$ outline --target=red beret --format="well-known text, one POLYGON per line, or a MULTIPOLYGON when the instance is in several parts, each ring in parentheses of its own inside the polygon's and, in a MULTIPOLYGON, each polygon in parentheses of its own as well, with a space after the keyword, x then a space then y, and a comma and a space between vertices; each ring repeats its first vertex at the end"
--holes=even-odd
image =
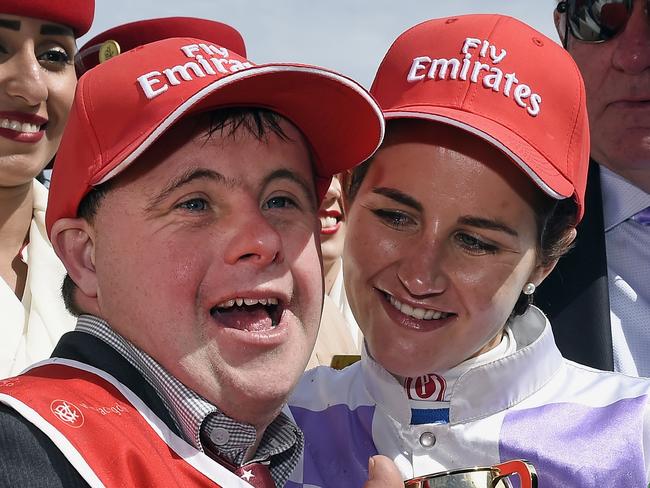
POLYGON ((240 33, 232 27, 220 22, 198 18, 184 17, 168 17, 153 19, 143 20, 120 25, 112 28, 96 36, 87 42, 80 48, 76 58, 76 68, 78 77, 104 60, 142 45, 171 37, 191 37, 207 40, 245 57, 246 51, 244 41, 240 33))
POLYGON ((95 7, 95 0, 0 0, 0 12, 10 14, 23 16, 46 20, 71 27, 74 31, 76 37, 80 37, 89 30, 93 20, 95 7))

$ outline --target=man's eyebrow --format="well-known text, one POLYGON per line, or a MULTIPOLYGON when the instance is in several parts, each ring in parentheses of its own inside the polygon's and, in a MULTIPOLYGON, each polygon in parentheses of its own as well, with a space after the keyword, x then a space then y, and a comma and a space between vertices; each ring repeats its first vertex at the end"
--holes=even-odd
POLYGON ((517 231, 503 222, 493 219, 489 219, 481 217, 471 216, 463 216, 458 219, 458 223, 470 226, 485 229, 499 231, 503 232, 515 237, 519 237, 517 231))
POLYGON ((159 192, 149 199, 146 208, 151 209, 156 207, 163 201, 173 192, 179 188, 190 183, 198 179, 208 179, 220 183, 225 183, 226 179, 223 175, 215 171, 203 168, 192 168, 174 178, 159 192))
POLYGON ((16 31, 20 31, 21 27, 21 22, 17 20, 1 19, 0 17, 0 28, 3 28, 12 30, 16 31))
POLYGON ((74 33, 73 30, 66 26, 55 24, 42 24, 40 30, 40 35, 53 35, 70 36, 74 37, 74 33))
POLYGON ((409 195, 406 194, 397 189, 385 187, 374 187, 372 192, 386 197, 406 206, 410 207, 417 211, 421 213, 423 212, 423 207, 421 203, 409 195))
POLYGON ((314 184, 308 182, 299 175, 293 171, 288 169, 279 169, 272 172, 264 178, 262 185, 262 189, 273 181, 279 179, 287 179, 296 183, 300 186, 308 198, 314 209, 318 208, 316 197, 314 184))

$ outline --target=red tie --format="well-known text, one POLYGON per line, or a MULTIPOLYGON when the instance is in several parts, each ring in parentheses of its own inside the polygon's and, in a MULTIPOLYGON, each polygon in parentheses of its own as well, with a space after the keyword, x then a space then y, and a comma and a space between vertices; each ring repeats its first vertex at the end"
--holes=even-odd
POLYGON ((239 467, 234 466, 233 464, 220 457, 214 450, 211 445, 204 443, 204 449, 206 454, 220 464, 228 469, 255 488, 277 488, 271 476, 270 471, 267 465, 260 463, 252 463, 239 467))
POLYGON ((233 471, 234 473, 254 487, 259 488, 277 488, 271 476, 268 466, 260 463, 252 463, 238 468, 233 471))

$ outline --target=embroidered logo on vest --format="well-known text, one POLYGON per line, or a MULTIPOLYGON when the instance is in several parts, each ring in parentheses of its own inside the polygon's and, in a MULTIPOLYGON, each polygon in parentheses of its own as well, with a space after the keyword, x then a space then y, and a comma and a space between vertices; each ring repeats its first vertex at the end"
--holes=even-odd
POLYGON ((52 413, 60 420, 71 427, 76 428, 83 426, 85 420, 83 414, 78 407, 71 403, 63 400, 54 400, 50 406, 52 413))
POLYGON ((408 398, 414 400, 443 401, 446 388, 446 382, 443 377, 435 374, 429 374, 414 378, 406 378, 404 382, 404 386, 406 390, 408 398))

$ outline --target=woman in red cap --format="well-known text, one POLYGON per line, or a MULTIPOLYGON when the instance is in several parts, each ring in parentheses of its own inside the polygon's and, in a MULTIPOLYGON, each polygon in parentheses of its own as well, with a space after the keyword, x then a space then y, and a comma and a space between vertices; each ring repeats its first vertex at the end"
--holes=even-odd
POLYGON ((366 340, 362 360, 340 372, 321 367, 307 373, 290 402, 291 413, 305 434, 304 462, 287 486, 362 487, 370 455, 380 453, 394 460, 404 479, 476 466, 497 468, 457 473, 441 483, 438 478, 415 481, 407 487, 510 486, 488 482, 493 473, 519 472, 523 486, 599 488, 648 486, 650 467, 650 381, 587 368, 562 358, 544 313, 532 304, 534 292, 570 246, 583 213, 589 142, 584 86, 574 62, 558 44, 515 19, 496 15, 470 15, 427 21, 408 30, 395 41, 378 70, 371 90, 388 121, 384 142, 372 159, 355 169, 346 195, 348 226, 342 266, 349 303, 366 340), (538 479, 529 466, 515 459, 528 459, 536 468, 538 479))
POLYGON ((29 364, 48 357, 61 334, 74 327, 74 320, 65 310, 60 294, 64 271, 52 249, 45 233, 44 218, 48 191, 35 179, 53 158, 61 138, 76 85, 74 58, 76 50, 75 39, 88 31, 94 15, 94 0, 1 0, 0 5, 0 317, 0 378, 16 374, 29 364))

